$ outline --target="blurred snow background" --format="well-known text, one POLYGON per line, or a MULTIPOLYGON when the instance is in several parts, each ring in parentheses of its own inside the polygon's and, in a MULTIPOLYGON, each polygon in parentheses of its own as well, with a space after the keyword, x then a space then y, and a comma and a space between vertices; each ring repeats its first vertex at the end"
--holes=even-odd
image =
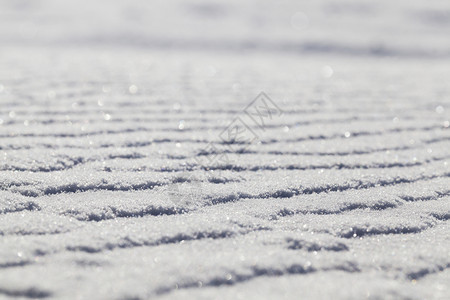
POLYGON ((132 0, 128 1, 85 0, 75 1, 40 0, 1 0, 0 5, 0 42, 5 45, 18 43, 24 45, 93 45, 97 44, 128 45, 144 47, 190 49, 220 51, 243 50, 304 52, 326 52, 353 55, 447 56, 450 50, 450 10, 448 1, 386 1, 335 1, 331 0, 311 1, 216 1, 182 1, 178 0, 168 1, 157 0, 153 1, 132 0))

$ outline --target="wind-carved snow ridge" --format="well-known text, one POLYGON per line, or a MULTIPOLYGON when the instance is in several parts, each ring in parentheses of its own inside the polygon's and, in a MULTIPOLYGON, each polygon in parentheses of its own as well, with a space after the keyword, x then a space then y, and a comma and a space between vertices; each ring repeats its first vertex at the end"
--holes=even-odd
POLYGON ((211 191, 205 190, 201 182, 209 182, 219 184, 232 184, 234 180, 228 180, 222 177, 221 170, 234 171, 242 171, 242 169, 233 165, 233 161, 236 161, 236 156, 245 151, 252 145, 256 144, 260 141, 260 137, 270 125, 283 115, 283 111, 266 93, 262 91, 240 113, 233 117, 233 120, 218 135, 221 141, 214 143, 210 143, 193 157, 193 161, 186 163, 189 165, 193 165, 205 171, 201 178, 195 177, 193 173, 183 172, 177 176, 173 183, 162 188, 160 192, 168 194, 170 200, 175 204, 185 206, 192 205, 211 194, 211 191), (209 171, 217 171, 212 173, 209 171), (236 146, 239 147, 237 151, 236 146))

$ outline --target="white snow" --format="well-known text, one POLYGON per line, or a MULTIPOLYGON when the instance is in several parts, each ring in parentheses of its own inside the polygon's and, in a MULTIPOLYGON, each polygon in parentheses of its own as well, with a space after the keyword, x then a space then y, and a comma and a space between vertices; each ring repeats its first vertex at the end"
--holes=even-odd
POLYGON ((372 2, 319 0, 311 2, 267 1, 63 1, 0 1, 0 211, 0 298, 106 299, 447 299, 450 292, 450 134, 449 130, 450 110, 450 6, 444 1, 385 1, 372 2), (266 92, 283 113, 274 115, 261 129, 243 111, 260 92, 266 92), (236 117, 242 118, 254 133, 255 142, 228 144, 221 135, 236 117))

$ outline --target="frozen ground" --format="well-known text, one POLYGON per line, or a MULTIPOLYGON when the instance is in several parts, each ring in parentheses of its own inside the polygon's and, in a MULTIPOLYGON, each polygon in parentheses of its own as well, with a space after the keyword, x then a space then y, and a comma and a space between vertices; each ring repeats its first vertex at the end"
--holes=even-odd
POLYGON ((319 1, 302 3, 257 1, 204 2, 200 1, 134 1, 121 4, 104 1, 0 1, 0 298, 129 299, 363 299, 450 299, 450 131, 450 7, 443 1, 349 2, 319 1), (253 144, 224 144, 219 135, 262 90, 284 111, 261 128, 249 124, 258 137, 253 144), (213 160, 225 151, 230 161, 213 160))

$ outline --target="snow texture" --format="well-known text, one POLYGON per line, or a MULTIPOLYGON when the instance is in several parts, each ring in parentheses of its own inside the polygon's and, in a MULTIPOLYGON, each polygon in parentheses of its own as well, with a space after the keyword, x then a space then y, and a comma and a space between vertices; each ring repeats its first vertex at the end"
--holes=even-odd
POLYGON ((97 299, 450 299, 450 290, 450 38, 450 5, 445 1, 290 1, 105 1, 22 1, 0 1, 0 298, 97 299), (276 106, 270 115, 253 120, 245 112, 251 102, 263 91, 276 106), (244 121, 253 143, 223 138, 236 120, 244 121))

